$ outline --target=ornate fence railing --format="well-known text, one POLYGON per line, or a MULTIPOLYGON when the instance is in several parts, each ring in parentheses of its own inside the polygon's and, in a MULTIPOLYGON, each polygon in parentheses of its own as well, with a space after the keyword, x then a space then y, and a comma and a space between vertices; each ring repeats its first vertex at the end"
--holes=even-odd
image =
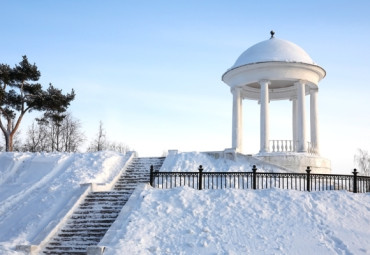
POLYGON ((264 189, 273 188, 290 189, 302 191, 344 190, 356 193, 361 193, 370 192, 370 177, 364 176, 357 176, 358 172, 355 168, 352 175, 313 174, 312 175, 310 167, 307 167, 306 173, 283 173, 257 172, 256 166, 254 165, 251 172, 203 172, 203 167, 199 165, 198 172, 164 172, 154 171, 152 166, 150 170, 150 183, 152 187, 166 189, 182 186, 187 186, 196 189, 224 189, 228 188, 241 189, 264 189))

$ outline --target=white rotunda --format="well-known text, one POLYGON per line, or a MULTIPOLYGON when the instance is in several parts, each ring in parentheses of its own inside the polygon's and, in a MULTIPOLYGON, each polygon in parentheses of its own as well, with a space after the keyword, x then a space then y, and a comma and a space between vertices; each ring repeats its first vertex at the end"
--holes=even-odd
POLYGON ((326 173, 330 172, 330 161, 320 157, 319 125, 318 120, 318 84, 326 75, 325 70, 314 62, 311 58, 302 48, 291 42, 273 37, 275 32, 271 31, 271 38, 256 44, 249 48, 239 56, 234 65, 223 74, 222 79, 230 87, 233 97, 232 124, 232 150, 236 153, 242 153, 243 146, 242 141, 242 105, 243 99, 256 100, 260 103, 260 147, 259 152, 256 156, 263 160, 300 172, 305 170, 308 165, 316 172, 326 173), (292 104, 292 140, 269 140, 269 100, 290 100, 292 104), (309 112, 310 118, 310 140, 307 139, 305 99, 309 94, 310 106, 309 112))

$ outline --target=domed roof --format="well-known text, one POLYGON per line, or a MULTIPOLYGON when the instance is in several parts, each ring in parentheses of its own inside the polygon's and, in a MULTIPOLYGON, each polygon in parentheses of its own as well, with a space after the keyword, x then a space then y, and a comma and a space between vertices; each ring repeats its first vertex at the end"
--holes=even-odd
POLYGON ((284 62, 303 63, 316 65, 311 58, 302 48, 292 42, 276 38, 272 36, 270 39, 263 41, 252 46, 242 53, 235 63, 230 69, 233 69, 242 66, 255 63, 268 62, 284 62))

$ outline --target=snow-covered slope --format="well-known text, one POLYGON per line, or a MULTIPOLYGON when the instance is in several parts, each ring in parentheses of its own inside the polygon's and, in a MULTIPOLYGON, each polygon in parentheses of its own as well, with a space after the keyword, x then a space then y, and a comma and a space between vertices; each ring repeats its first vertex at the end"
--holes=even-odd
POLYGON ((208 190, 200 191, 184 187, 167 190, 154 189, 146 185, 135 197, 137 201, 129 201, 132 211, 115 224, 122 227, 115 231, 115 236, 111 239, 111 243, 104 243, 107 247, 105 254, 239 254, 370 254, 370 194, 354 194, 342 191, 312 192, 303 192, 288 190, 271 189, 267 190, 208 190))
POLYGON ((0 153, 0 253, 6 254, 18 244, 39 244, 53 228, 64 216, 86 189, 79 185, 85 183, 104 183, 109 182, 115 177, 129 157, 113 152, 102 152, 100 153, 73 154, 61 153, 46 154, 18 153, 0 153))
POLYGON ((177 172, 197 172, 199 165, 203 166, 205 172, 252 172, 252 166, 256 164, 259 172, 283 172, 286 170, 280 167, 267 163, 263 162, 255 158, 244 156, 238 156, 236 161, 231 160, 223 158, 216 159, 206 153, 194 152, 188 152, 184 153, 170 153, 167 157, 160 171, 177 172))
MULTIPOLYGON (((158 190, 144 185, 136 190, 116 222, 100 244, 107 246, 106 254, 346 254, 370 254, 370 194, 355 194, 338 191, 316 192, 302 192, 276 189, 266 190, 212 190, 200 191, 182 187, 170 190, 158 190)), ((14 247, 19 244, 38 244, 64 216, 78 198, 87 189, 79 185, 85 183, 107 183, 112 181, 129 158, 113 151, 99 153, 73 154, 56 153, 52 154, 12 153, 0 153, 0 254, 15 254, 14 247)), ((203 165, 206 171, 250 171, 252 164, 244 159, 236 162, 222 159, 215 159, 200 152, 171 155, 165 161, 161 171, 197 171, 198 165, 203 165)))

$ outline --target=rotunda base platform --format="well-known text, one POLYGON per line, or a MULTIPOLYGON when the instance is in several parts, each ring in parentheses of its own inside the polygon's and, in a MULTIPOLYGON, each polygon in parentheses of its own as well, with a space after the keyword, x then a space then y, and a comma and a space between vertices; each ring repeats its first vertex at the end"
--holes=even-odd
POLYGON ((320 156, 304 153, 261 153, 254 156, 259 159, 269 163, 284 167, 296 173, 306 173, 307 166, 310 166, 311 170, 311 173, 315 173, 330 174, 331 172, 331 160, 327 159, 320 156))

